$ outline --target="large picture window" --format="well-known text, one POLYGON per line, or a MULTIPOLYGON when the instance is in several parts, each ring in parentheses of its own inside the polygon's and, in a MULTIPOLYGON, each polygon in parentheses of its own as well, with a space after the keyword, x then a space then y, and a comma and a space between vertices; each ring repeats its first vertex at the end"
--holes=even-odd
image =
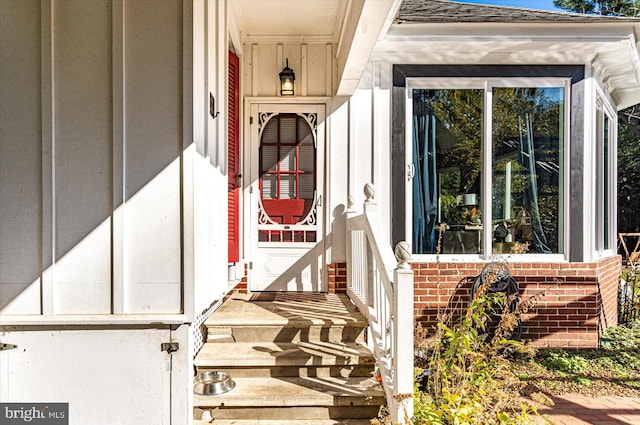
POLYGON ((563 252, 564 217, 563 207, 566 86, 563 81, 549 82, 532 82, 528 84, 484 80, 461 88, 440 83, 431 87, 412 87, 411 184, 412 245, 415 254, 494 254, 551 254, 563 252))

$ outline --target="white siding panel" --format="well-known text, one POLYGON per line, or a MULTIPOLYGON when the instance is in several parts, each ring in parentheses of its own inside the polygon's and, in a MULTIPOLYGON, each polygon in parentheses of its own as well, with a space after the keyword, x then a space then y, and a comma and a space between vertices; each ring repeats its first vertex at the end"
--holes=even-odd
POLYGON ((126 272, 125 309, 126 313, 177 313, 181 311, 180 243, 179 189, 176 183, 179 179, 179 160, 176 159, 173 163, 155 177, 133 196, 125 205, 125 248, 126 252, 125 267, 126 272))
POLYGON ((254 94, 257 88, 257 96, 274 96, 279 95, 279 78, 278 73, 281 72, 282 68, 278 62, 277 51, 277 45, 259 45, 257 58, 258 60, 258 67, 253 69, 253 73, 257 72, 257 87, 254 88, 254 94))
POLYGON ((210 278, 211 276, 210 269, 211 265, 206 256, 213 248, 208 245, 211 241, 210 234, 214 225, 210 222, 211 216, 211 212, 208 193, 206 189, 211 189, 208 183, 211 181, 212 173, 208 160, 195 152, 194 157, 194 243, 195 266, 194 275, 195 286, 194 287, 194 311, 198 314, 207 308, 212 299, 210 291, 212 286, 210 278))
POLYGON ((109 247, 110 233, 110 221, 104 221, 80 241, 57 261, 54 277, 56 282, 53 289, 53 300, 54 314, 109 314, 111 310, 110 259, 109 247))
POLYGON ((195 293, 194 300, 196 313, 200 313, 209 307, 213 301, 220 299, 228 291, 227 272, 228 263, 227 244, 227 234, 226 187, 221 184, 226 180, 226 176, 221 176, 219 170, 212 166, 207 159, 196 154, 194 163, 195 167, 195 244, 196 248, 195 253, 196 258, 195 293))
MULTIPOLYGON (((18 349, 3 352, 0 358, 0 402, 69 402, 69 423, 87 425, 121 424, 127 425, 172 423, 170 408, 171 369, 172 355, 160 350, 161 343, 171 341, 171 332, 166 329, 149 329, 127 330, 100 329, 90 330, 10 331, 3 334, 3 340, 18 345, 18 349)), ((187 351, 187 340, 180 342, 181 350, 187 351)))
POLYGON ((388 64, 373 63, 374 77, 373 100, 374 104, 373 119, 374 137, 373 150, 374 166, 373 179, 375 186, 381 220, 389 230, 389 237, 391 241, 391 218, 390 214, 391 208, 391 140, 391 99, 392 77, 392 66, 388 64))
POLYGON ((350 116, 349 131, 350 131, 349 140, 351 164, 350 177, 352 185, 351 187, 354 192, 352 194, 360 206, 364 199, 363 188, 366 183, 372 183, 372 121, 371 90, 360 88, 354 94, 349 101, 350 116))
POLYGON ((42 200, 41 138, 40 45, 40 0, 3 0, 0 4, 0 198, 0 312, 4 314, 40 314, 41 204, 42 200))
POLYGON ((129 313, 176 313, 181 311, 181 266, 180 167, 182 143, 182 59, 183 55, 182 2, 177 0, 158 1, 125 2, 124 12, 125 20, 125 197, 125 311, 129 313))
POLYGON ((323 96, 327 95, 326 91, 327 79, 331 77, 326 75, 327 68, 326 63, 327 56, 326 53, 326 44, 308 44, 308 74, 307 78, 308 96, 323 96))
POLYGON ((54 99, 55 121, 55 252, 57 264, 53 285, 54 313, 110 313, 111 306, 110 287, 110 263, 111 259, 110 230, 112 167, 111 159, 112 145, 111 16, 111 1, 99 1, 69 0, 54 2, 54 99))
POLYGON ((330 226, 331 262, 346 262, 346 243, 345 239, 347 200, 349 195, 355 196, 359 203, 362 197, 355 193, 351 184, 346 184, 349 180, 349 144, 348 139, 349 131, 349 107, 348 100, 344 98, 335 98, 334 103, 334 109, 329 118, 329 141, 327 149, 327 169, 329 186, 327 190, 329 214, 330 226))
MULTIPOLYGON (((184 313, 193 318, 207 309, 228 290, 227 273, 227 217, 226 134, 227 130, 226 101, 227 93, 226 89, 228 52, 226 33, 223 29, 225 20, 225 2, 209 1, 193 3, 193 34, 194 42, 192 53, 193 73, 193 98, 189 99, 185 93, 187 107, 193 105, 192 125, 188 122, 189 116, 184 117, 185 130, 193 132, 192 141, 185 135, 183 159, 184 246, 184 313), (216 109, 221 114, 214 118, 209 113, 209 93, 214 96, 216 109)), ((189 18, 185 16, 185 25, 189 25, 189 18)), ((189 61, 185 58, 185 70, 189 61)))

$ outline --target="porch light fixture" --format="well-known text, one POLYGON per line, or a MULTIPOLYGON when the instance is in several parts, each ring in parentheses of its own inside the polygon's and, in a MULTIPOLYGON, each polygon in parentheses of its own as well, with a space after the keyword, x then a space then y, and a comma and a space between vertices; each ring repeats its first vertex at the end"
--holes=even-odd
POLYGON ((289 68, 288 61, 287 57, 285 67, 279 74, 281 84, 281 88, 280 92, 281 96, 294 96, 294 86, 295 74, 293 70, 289 68))

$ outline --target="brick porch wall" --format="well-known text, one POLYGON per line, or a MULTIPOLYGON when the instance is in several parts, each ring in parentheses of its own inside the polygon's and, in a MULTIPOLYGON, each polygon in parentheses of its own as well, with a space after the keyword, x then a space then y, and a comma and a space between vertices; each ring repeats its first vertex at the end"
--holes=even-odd
POLYGON ((332 263, 327 265, 328 273, 328 293, 333 294, 342 293, 346 293, 347 281, 347 267, 346 263, 332 263))
POLYGON ((242 278, 238 284, 233 288, 233 291, 238 292, 236 293, 247 294, 248 292, 248 266, 249 265, 245 264, 244 269, 244 274, 242 278))
MULTIPOLYGON (((328 293, 333 294, 342 293, 346 293, 347 279, 347 273, 346 275, 347 268, 346 263, 333 263, 327 264, 328 276, 328 293)), ((247 267, 245 264, 245 274, 239 283, 235 286, 233 290, 242 293, 246 294, 248 290, 247 281, 248 274, 247 273, 247 267)))
MULTIPOLYGON (((602 333, 606 328, 617 324, 617 305, 618 283, 621 266, 620 257, 616 256, 592 263, 508 263, 511 273, 519 285, 521 298, 525 300, 538 294, 544 293, 531 310, 522 316, 523 328, 522 339, 530 341, 536 346, 575 348, 597 348, 602 333)), ((429 327, 435 324, 438 310, 450 312, 455 315, 464 309, 468 303, 474 278, 481 272, 484 263, 414 263, 414 318, 429 327)))

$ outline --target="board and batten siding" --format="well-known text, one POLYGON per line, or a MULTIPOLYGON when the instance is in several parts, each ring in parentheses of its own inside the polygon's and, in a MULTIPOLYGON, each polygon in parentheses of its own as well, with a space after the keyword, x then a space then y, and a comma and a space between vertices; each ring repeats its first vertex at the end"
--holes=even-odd
POLYGON ((332 263, 346 262, 345 220, 346 200, 350 195, 354 202, 352 208, 358 212, 362 212, 365 197, 364 186, 368 183, 372 184, 375 192, 374 200, 378 205, 382 222, 387 226, 389 240, 391 235, 391 124, 391 65, 378 62, 370 62, 367 66, 356 90, 351 97, 335 97, 332 102, 332 112, 329 117, 330 124, 328 150, 329 159, 327 167, 330 209, 328 218, 331 223, 332 263))
POLYGON ((279 96, 280 83, 279 74, 285 66, 287 58, 290 67, 295 73, 295 96, 290 98, 295 104, 295 98, 301 96, 332 96, 334 91, 334 84, 336 80, 335 45, 331 43, 255 43, 243 45, 242 80, 242 92, 245 97, 266 97, 279 96))
POLYGON ((178 314, 183 311, 182 264, 182 163, 185 120, 184 83, 184 53, 192 41, 184 38, 184 10, 191 11, 181 0, 146 1, 98 0, 2 0, 0 7, 0 209, 0 315, 129 314, 178 314))

